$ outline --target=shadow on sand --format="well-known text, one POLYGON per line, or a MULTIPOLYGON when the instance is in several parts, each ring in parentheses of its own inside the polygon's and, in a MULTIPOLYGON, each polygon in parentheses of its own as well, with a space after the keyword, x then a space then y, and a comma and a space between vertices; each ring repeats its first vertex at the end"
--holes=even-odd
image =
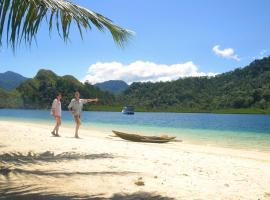
POLYGON ((96 154, 85 154, 73 152, 65 152, 55 155, 54 152, 47 151, 42 153, 37 154, 37 153, 30 152, 26 154, 23 154, 19 152, 15 152, 0 154, 0 175, 2 175, 6 178, 13 174, 14 175, 22 174, 26 175, 49 176, 55 176, 53 177, 61 176, 84 175, 97 175, 101 174, 108 175, 125 175, 133 172, 109 172, 111 171, 105 172, 76 172, 55 171, 27 170, 16 167, 17 166, 21 166, 27 164, 38 164, 52 162, 59 162, 66 161, 81 160, 86 159, 84 160, 107 159, 111 159, 116 158, 111 154, 106 153, 96 154))
POLYGON ((72 172, 58 171, 54 171, 28 170, 17 168, 11 169, 13 168, 7 168, 1 167, 0 170, 0 175, 2 175, 8 178, 8 176, 12 174, 19 175, 27 175, 46 176, 59 177, 66 176, 85 175, 97 176, 98 175, 113 175, 124 176, 130 174, 138 174, 137 172, 127 171, 106 171, 88 172, 82 172, 76 171, 72 172))
POLYGON ((49 151, 37 154, 30 152, 26 155, 18 152, 0 154, 0 170, 0 200, 173 200, 173 198, 165 197, 155 193, 140 192, 129 194, 122 194, 120 193, 114 194, 109 198, 105 198, 103 194, 90 195, 71 193, 61 193, 49 192, 47 188, 42 187, 35 185, 29 185, 25 184, 18 186, 19 182, 10 180, 11 175, 24 175, 19 178, 25 177, 26 179, 29 175, 40 176, 44 176, 59 177, 63 176, 88 175, 106 175, 110 176, 114 175, 119 176, 124 176, 130 174, 137 174, 137 172, 125 171, 103 171, 85 172, 73 171, 75 172, 44 170, 29 170, 18 168, 17 165, 32 164, 42 164, 39 162, 57 162, 74 160, 85 159, 110 159, 115 158, 113 155, 105 153, 99 154, 81 154, 73 152, 66 152, 56 155, 52 152, 49 151), (5 178, 1 180, 1 176, 5 178))
POLYGON ((103 194, 93 195, 89 195, 67 194, 63 194, 47 193, 43 193, 36 191, 42 188, 37 188, 35 190, 34 191, 32 187, 31 191, 27 190, 28 186, 19 186, 21 187, 5 188, 0 189, 0 200, 174 200, 174 198, 166 197, 156 194, 157 193, 140 192, 129 194, 115 194, 111 197, 107 198, 103 197, 102 198, 103 194))
POLYGON ((65 152, 58 154, 54 154, 54 152, 48 151, 45 152, 37 154, 32 152, 28 152, 26 155, 19 152, 15 152, 0 154, 0 162, 4 163, 23 164, 27 164, 39 162, 58 162, 68 160, 90 159, 91 160, 96 159, 100 159, 113 158, 115 157, 111 154, 106 153, 98 154, 82 154, 74 152, 65 152))

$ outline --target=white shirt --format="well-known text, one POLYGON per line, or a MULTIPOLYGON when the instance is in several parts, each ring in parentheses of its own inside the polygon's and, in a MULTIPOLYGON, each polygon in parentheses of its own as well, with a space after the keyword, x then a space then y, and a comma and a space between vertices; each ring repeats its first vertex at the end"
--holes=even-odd
POLYGON ((87 101, 83 99, 76 100, 75 98, 73 99, 72 99, 68 107, 69 109, 70 110, 74 112, 72 113, 76 116, 77 115, 81 115, 83 107, 83 104, 87 103, 87 101))
POLYGON ((61 117, 61 111, 62 113, 61 105, 61 101, 59 101, 56 99, 55 98, 52 104, 51 114, 53 114, 53 113, 57 116, 61 117))

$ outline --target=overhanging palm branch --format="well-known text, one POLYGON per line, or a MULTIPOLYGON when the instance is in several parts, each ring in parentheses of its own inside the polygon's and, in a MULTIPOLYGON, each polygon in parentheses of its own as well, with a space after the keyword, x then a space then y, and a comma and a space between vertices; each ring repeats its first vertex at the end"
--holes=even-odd
POLYGON ((109 19, 100 14, 87 9, 66 0, 0 0, 0 46, 2 46, 3 33, 6 32, 7 45, 11 45, 13 49, 22 41, 31 44, 37 33, 43 21, 46 20, 50 32, 55 25, 60 36, 66 41, 68 40, 69 36, 70 27, 72 23, 76 24, 82 38, 82 29, 91 29, 93 25, 97 28, 102 31, 107 28, 110 32, 114 40, 118 45, 123 46, 124 44, 132 34, 132 32, 120 27, 121 26, 116 25, 109 19))

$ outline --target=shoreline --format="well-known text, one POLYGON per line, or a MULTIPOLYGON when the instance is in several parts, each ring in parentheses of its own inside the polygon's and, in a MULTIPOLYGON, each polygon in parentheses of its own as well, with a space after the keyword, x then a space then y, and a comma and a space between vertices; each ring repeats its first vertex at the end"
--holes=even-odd
POLYGON ((9 169, 8 178, 1 172, 0 177, 0 184, 4 183, 4 191, 10 191, 4 194, 5 199, 22 199, 26 197, 35 199, 52 198, 52 193, 56 199, 69 199, 73 197, 82 198, 86 196, 101 199, 112 199, 120 196, 120 199, 187 199, 231 199, 269 199, 270 189, 270 153, 246 150, 198 145, 175 142, 162 144, 137 143, 125 141, 119 138, 111 137, 111 133, 90 129, 81 129, 81 139, 73 138, 73 128, 65 127, 61 129, 61 137, 57 138, 50 135, 50 127, 45 124, 37 124, 29 122, 0 121, 0 150, 1 166, 9 169), (140 180, 144 185, 136 185, 140 180))
MULTIPOLYGON (((185 128, 181 129, 173 128, 167 129, 167 127, 141 126, 130 127, 130 126, 123 124, 114 124, 91 122, 85 122, 83 119, 80 129, 82 132, 86 132, 88 130, 93 131, 96 133, 105 133, 108 135, 114 135, 111 130, 116 130, 129 133, 145 135, 154 135, 158 136, 163 135, 168 135, 175 136, 179 139, 183 140, 183 143, 192 145, 213 147, 231 149, 235 149, 260 152, 270 153, 270 149, 268 144, 260 144, 264 146, 256 145, 252 140, 243 140, 246 138, 237 138, 237 136, 230 136, 234 131, 220 130, 216 131, 211 129, 207 130, 185 128), (222 135, 229 135, 227 136, 219 136, 219 132, 222 135), (208 135, 203 135, 207 133, 212 133, 208 135), (230 137, 236 137, 233 139, 230 137), (214 136, 216 133, 217 137, 214 136)), ((7 119, 0 118, 0 122, 6 122, 28 124, 34 126, 41 126, 41 125, 49 131, 55 124, 54 118, 44 119, 28 119, 11 117, 7 119)), ((71 130, 75 129, 75 124, 73 120, 62 120, 62 125, 60 131, 64 128, 71 130)), ((246 134, 246 132, 238 132, 240 133, 246 134)), ((262 142, 261 140, 256 142, 262 142)))
MULTIPOLYGON (((163 127, 149 126, 131 126, 123 124, 113 124, 94 122, 87 122, 83 120, 82 125, 80 129, 83 133, 87 129, 95 132, 104 133, 104 132, 108 135, 113 135, 112 130, 116 130, 129 133, 145 135, 153 135, 157 136, 166 135, 176 136, 178 139, 183 140, 183 143, 193 145, 225 148, 228 149, 235 149, 253 151, 261 152, 270 153, 270 149, 268 144, 263 141, 257 141, 258 139, 254 138, 254 140, 246 139, 236 135, 232 135, 234 131, 221 130, 217 131, 209 129, 209 130, 194 129, 184 128, 183 129, 163 127), (264 142, 260 145, 256 142, 264 142)), ((48 132, 55 124, 54 118, 42 119, 28 119, 12 117, 6 119, 0 118, 0 122, 10 122, 18 124, 26 124, 42 126, 48 129, 48 132)), ((72 118, 71 120, 62 120, 62 125, 60 129, 67 128, 71 130, 75 129, 75 124, 72 118)), ((254 132, 239 132, 239 134, 253 134, 257 134, 254 132)), ((265 138, 266 140, 269 138, 265 138)))
MULTIPOLYGON (((159 145, 163 148, 172 147, 176 148, 180 146, 184 146, 189 149, 195 148, 196 149, 200 149, 203 147, 209 151, 207 152, 218 152, 222 154, 227 155, 221 152, 229 153, 228 156, 232 156, 238 154, 245 155, 249 153, 254 154, 254 157, 260 157, 259 154, 270 155, 270 151, 263 151, 255 149, 249 148, 239 148, 227 147, 209 144, 203 144, 205 143, 187 141, 183 140, 182 142, 171 142, 159 145), (255 154, 258 153, 258 155, 255 154)), ((110 131, 104 131, 104 129, 100 129, 96 127, 92 126, 92 127, 82 125, 78 134, 82 136, 80 139, 92 137, 104 139, 105 138, 109 138, 113 140, 115 138, 114 134, 110 131)), ((44 135, 44 137, 48 136, 51 137, 50 131, 54 125, 53 119, 51 122, 45 121, 41 124, 37 122, 21 121, 6 121, 0 120, 0 127, 5 126, 13 126, 15 122, 17 126, 24 126, 36 128, 44 130, 47 130, 48 135, 44 135)), ((75 124, 69 123, 64 127, 60 127, 60 133, 64 131, 64 137, 73 138, 75 126, 75 124)), ((154 145, 150 143, 142 143, 132 142, 124 140, 117 138, 118 140, 132 144, 139 144, 154 145)), ((180 135, 176 138, 181 140, 180 135)), ((268 160, 270 162, 270 156, 268 160)), ((206 151, 201 151, 204 152, 206 151)))
MULTIPOLYGON (((142 113, 182 113, 207 114, 227 114, 246 115, 244 114, 251 115, 270 115, 270 109, 265 110, 265 109, 252 108, 236 109, 230 108, 226 109, 212 110, 182 110, 178 111, 173 109, 168 109, 154 110, 156 109, 149 110, 140 108, 136 110, 135 111, 135 112, 142 113)), ((117 112, 121 113, 121 110, 123 106, 104 106, 106 107, 100 106, 93 106, 89 109, 85 108, 84 110, 86 111, 105 112, 117 112)), ((5 109, 24 110, 47 110, 49 111, 51 109, 39 108, 25 108, 22 107, 18 108, 0 108, 1 109, 5 109)), ((63 109, 63 111, 69 111, 64 109, 63 109)))

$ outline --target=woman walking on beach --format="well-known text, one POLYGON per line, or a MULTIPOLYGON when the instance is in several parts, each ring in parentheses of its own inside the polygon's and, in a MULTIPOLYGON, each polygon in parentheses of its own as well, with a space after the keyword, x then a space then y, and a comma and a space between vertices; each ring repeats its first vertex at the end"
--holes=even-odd
POLYGON ((81 124, 81 116, 83 108, 83 105, 87 103, 93 102, 97 102, 98 101, 97 97, 96 99, 80 99, 80 95, 79 91, 76 91, 75 94, 75 98, 71 100, 70 104, 69 104, 68 108, 72 113, 73 116, 76 123, 75 136, 75 138, 79 138, 78 133, 79 128, 81 124))
POLYGON ((62 113, 61 104, 61 100, 62 96, 61 93, 58 93, 52 104, 52 106, 51 113, 53 117, 54 115, 56 122, 56 124, 52 132, 50 133, 54 136, 55 136, 59 137, 60 135, 58 134, 59 128, 61 124, 61 111, 62 113))

